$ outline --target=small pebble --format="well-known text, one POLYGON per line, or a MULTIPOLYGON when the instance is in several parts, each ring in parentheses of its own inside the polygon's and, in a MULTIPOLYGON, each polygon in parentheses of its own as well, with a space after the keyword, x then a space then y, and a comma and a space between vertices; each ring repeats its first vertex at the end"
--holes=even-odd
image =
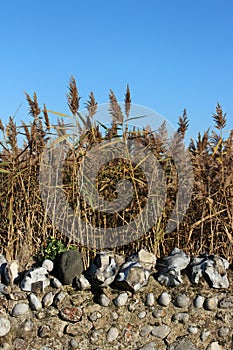
POLYGON ((101 306, 108 307, 111 301, 105 294, 101 294, 98 299, 98 302, 101 306))
POLYGON ((100 312, 96 311, 95 311, 91 313, 88 318, 90 321, 95 322, 102 317, 102 314, 100 312))
POLYGON ((164 310, 159 309, 155 310, 152 312, 153 317, 156 318, 162 318, 166 316, 167 314, 168 313, 164 310))
POLYGON ((78 343, 75 338, 72 338, 70 341, 70 345, 73 349, 77 349, 78 347, 78 343))
POLYGON ((29 305, 24 303, 19 303, 15 305, 12 311, 12 316, 16 317, 24 315, 28 313, 29 311, 29 305))
POLYGON ((207 348, 207 350, 224 350, 222 346, 217 343, 219 342, 212 342, 207 348))
POLYGON ((126 304, 128 300, 128 296, 127 292, 123 292, 119 294, 113 301, 116 306, 119 307, 126 305, 126 304))
POLYGON ((152 331, 151 333, 152 335, 161 339, 165 339, 170 332, 171 328, 169 326, 165 325, 161 325, 159 326, 155 326, 152 331))
POLYGON ((218 332, 219 337, 225 338, 226 337, 227 337, 230 331, 231 330, 227 327, 221 327, 218 332))
POLYGON ((61 288, 62 287, 62 283, 56 278, 55 277, 51 279, 51 283, 52 287, 56 288, 57 289, 61 288))
POLYGON ((32 310, 34 310, 38 311, 42 309, 42 304, 41 302, 35 294, 31 293, 28 297, 29 303, 32 310))
POLYGON ((204 307, 206 310, 213 311, 217 309, 218 303, 218 298, 216 297, 209 297, 211 298, 207 298, 204 303, 204 307))
POLYGON ((49 326, 47 325, 43 325, 39 327, 38 332, 38 336, 41 338, 48 338, 51 334, 51 330, 49 326))
POLYGON ((233 307, 233 303, 231 299, 229 298, 223 298, 223 299, 219 301, 219 308, 228 309, 233 307))
POLYGON ((115 327, 111 327, 107 333, 107 340, 108 342, 112 342, 116 340, 119 334, 119 330, 115 327))
POLYGON ((53 270, 54 266, 53 260, 52 262, 50 259, 45 259, 42 264, 43 269, 44 268, 49 272, 51 272, 53 270))
POLYGON ((140 336, 144 337, 144 336, 148 335, 152 332, 154 327, 150 325, 146 325, 142 327, 140 331, 140 336))
POLYGON ((190 298, 187 295, 183 294, 179 294, 176 298, 174 303, 175 305, 176 306, 180 308, 184 308, 187 307, 190 302, 190 298))
POLYGON ((168 292, 164 292, 159 296, 158 301, 158 303, 162 306, 168 306, 171 301, 171 297, 170 294, 166 293, 168 292))
POLYGON ((48 307, 52 305, 53 303, 53 301, 54 297, 52 292, 50 291, 51 292, 47 292, 44 296, 42 300, 42 303, 44 307, 48 307))
POLYGON ((113 311, 112 314, 112 318, 113 320, 117 320, 119 317, 117 312, 115 311, 113 311))
POLYGON ((3 317, 1 317, 0 320, 0 337, 2 337, 6 335, 8 333, 9 333, 11 326, 10 322, 7 318, 3 317))
POLYGON ((23 326, 23 328, 25 332, 29 332, 32 331, 33 327, 33 322, 30 320, 26 320, 23 326))
POLYGON ((194 300, 194 306, 197 308, 202 308, 204 303, 205 299, 203 296, 199 295, 197 295, 197 296, 194 300))
POLYGON ((138 315, 138 318, 141 319, 145 318, 146 316, 146 311, 140 311, 138 315))
POLYGON ((154 342, 151 342, 144 345, 144 346, 139 349, 141 350, 157 350, 157 347, 156 347, 154 342))
POLYGON ((184 324, 187 324, 189 320, 189 314, 187 313, 176 313, 174 316, 173 314, 172 321, 177 321, 184 324))
POLYGON ((59 293, 55 295, 54 300, 53 302, 55 306, 58 306, 65 298, 67 294, 62 291, 59 292, 59 293))
POLYGON ((202 331, 200 337, 201 341, 203 341, 203 342, 208 338, 211 333, 210 331, 205 329, 205 330, 202 331))
POLYGON ((190 326, 189 325, 188 330, 189 333, 194 335, 198 333, 198 328, 195 326, 190 326))
POLYGON ((155 302, 155 298, 153 292, 152 294, 151 292, 147 294, 145 303, 147 307, 148 306, 153 306, 155 302))

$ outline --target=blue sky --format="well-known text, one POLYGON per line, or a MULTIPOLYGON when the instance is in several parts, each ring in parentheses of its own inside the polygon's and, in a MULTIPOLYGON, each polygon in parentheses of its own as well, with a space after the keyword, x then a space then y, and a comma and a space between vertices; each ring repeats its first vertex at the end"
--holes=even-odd
POLYGON ((174 125, 186 107, 190 121, 190 129, 187 137, 196 137, 199 130, 202 133, 213 124, 211 116, 218 101, 227 115, 226 137, 233 125, 233 0, 120 0, 116 1, 98 0, 81 1, 77 0, 58 1, 50 0, 26 1, 1 1, 0 10, 0 33, 1 43, 0 66, 0 116, 5 122, 10 115, 14 115, 18 107, 22 104, 15 117, 16 121, 29 120, 27 103, 24 96, 24 90, 30 94, 36 91, 41 106, 46 102, 47 108, 64 113, 68 112, 66 101, 67 86, 70 76, 74 75, 77 81, 82 104, 87 100, 89 93, 93 91, 99 103, 108 102, 109 88, 114 91, 119 101, 123 100, 127 83, 131 88, 132 102, 154 109, 174 125))

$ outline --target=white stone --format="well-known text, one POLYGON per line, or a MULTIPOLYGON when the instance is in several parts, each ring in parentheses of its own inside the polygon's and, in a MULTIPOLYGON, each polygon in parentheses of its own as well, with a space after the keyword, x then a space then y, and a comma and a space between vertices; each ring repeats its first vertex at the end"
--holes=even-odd
POLYGON ((10 262, 5 266, 4 272, 4 276, 7 283, 12 285, 13 283, 17 282, 17 280, 19 276, 19 271, 18 273, 19 266, 19 262, 16 260, 14 260, 10 262))
POLYGON ((207 350, 224 350, 222 346, 217 343, 219 342, 212 342, 207 348, 207 350))
POLYGON ((62 283, 56 278, 55 277, 51 279, 51 283, 52 287, 57 288, 58 289, 62 287, 62 283))
POLYGON ((12 316, 16 317, 24 315, 28 313, 29 311, 29 305, 24 303, 19 303, 15 305, 12 311, 12 316))
POLYGON ((107 333, 107 340, 108 342, 112 342, 116 340, 119 334, 119 330, 115 327, 111 327, 107 333))
POLYGON ((83 275, 81 274, 80 276, 76 278, 76 282, 77 286, 80 290, 87 290, 91 288, 91 285, 87 278, 83 275))
POLYGON ((42 304, 41 302, 35 294, 31 293, 28 297, 31 309, 34 310, 38 311, 42 309, 42 304))
POLYGON ((109 306, 110 302, 111 302, 109 298, 104 294, 101 294, 98 299, 98 301, 100 305, 105 307, 109 306))
POLYGON ((34 292, 33 291, 35 285, 40 284, 41 288, 41 291, 44 291, 46 287, 47 287, 50 285, 50 281, 48 278, 48 274, 47 270, 43 267, 39 267, 31 270, 25 274, 24 278, 21 283, 21 289, 24 291, 34 292))
POLYGON ((11 326, 10 322, 7 318, 3 317, 1 317, 0 320, 0 337, 2 337, 6 335, 8 333, 9 333, 11 326))
POLYGON ((153 306, 155 302, 155 298, 153 293, 151 292, 147 294, 145 303, 147 307, 148 306, 153 306))
POLYGON ((114 304, 118 307, 124 306, 127 302, 128 298, 128 296, 127 292, 123 292, 121 293, 115 298, 113 302, 114 302, 114 304))
POLYGON ((42 264, 43 269, 44 268, 49 272, 51 272, 53 270, 54 266, 53 260, 52 262, 50 259, 45 259, 42 264))
POLYGON ((203 296, 199 295, 197 295, 197 296, 194 300, 194 306, 197 308, 202 308, 204 303, 205 299, 203 296))
POLYGON ((151 333, 152 335, 161 339, 165 339, 169 333, 170 333, 171 329, 169 326, 165 325, 161 325, 159 326, 155 326, 152 331, 151 333))
POLYGON ((53 293, 51 291, 47 293, 46 293, 43 298, 42 301, 42 303, 44 307, 48 307, 52 305, 54 297, 53 293))
POLYGON ((158 303, 162 306, 168 306, 171 301, 171 297, 169 293, 165 292, 164 292, 159 296, 158 301, 158 303))

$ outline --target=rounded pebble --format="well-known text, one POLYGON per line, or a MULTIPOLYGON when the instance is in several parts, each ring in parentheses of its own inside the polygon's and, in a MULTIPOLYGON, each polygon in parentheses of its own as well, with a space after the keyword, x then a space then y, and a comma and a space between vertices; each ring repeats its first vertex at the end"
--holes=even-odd
POLYGON ((207 350, 224 350, 222 346, 217 343, 219 342, 212 342, 207 348, 207 350))
POLYGON ((57 289, 61 288, 62 287, 62 283, 56 278, 55 277, 51 279, 51 283, 52 287, 56 288, 57 289))
POLYGON ((164 292, 159 296, 158 301, 158 303, 162 306, 168 306, 171 301, 171 297, 170 294, 166 293, 168 292, 164 292))
POLYGON ((72 338, 70 341, 70 346, 75 349, 79 348, 78 347, 78 343, 75 338, 72 338))
POLYGON ((119 330, 115 327, 111 327, 107 333, 107 340, 108 342, 112 342, 116 340, 119 334, 119 330))
POLYGON ((10 322, 7 318, 3 317, 1 318, 0 319, 0 337, 2 337, 6 335, 8 333, 9 333, 11 326, 10 322))
POLYGON ((147 307, 148 306, 153 306, 155 302, 155 298, 153 293, 151 292, 147 294, 145 303, 147 307))
POLYGON ((138 318, 141 319, 145 318, 146 316, 146 311, 140 311, 138 315, 138 318))
POLYGON ((199 295, 198 294, 194 300, 194 306, 197 308, 202 308, 204 303, 205 299, 203 296, 199 295))
POLYGON ((121 293, 120 293, 113 301, 116 306, 119 307, 126 305, 126 304, 128 300, 128 294, 125 292, 121 293))
POLYGON ((213 311, 217 309, 218 303, 218 298, 216 297, 209 297, 211 298, 207 298, 204 303, 204 307, 206 310, 213 311))
POLYGON ((211 333, 209 330, 204 329, 201 333, 200 338, 202 342, 203 340, 203 342, 208 338, 211 333))
POLYGON ((183 294, 179 294, 176 298, 174 303, 175 305, 176 306, 180 308, 184 308, 187 307, 190 301, 190 299, 187 295, 183 294))
POLYGON ((225 338, 226 337, 227 337, 230 331, 231 330, 227 327, 221 327, 218 332, 219 337, 225 338))
POLYGON ((189 320, 189 314, 187 313, 176 313, 174 316, 173 314, 172 321, 177 321, 184 324, 187 324, 189 320))
POLYGON ((105 294, 101 294, 98 299, 98 302, 101 306, 108 307, 111 301, 105 294))
POLYGON ((46 293, 43 298, 42 301, 42 303, 44 307, 48 307, 52 305, 53 303, 53 299, 54 297, 52 292, 51 291, 47 293, 46 293))
POLYGON ((16 317, 24 315, 28 313, 29 311, 29 305, 24 303, 19 303, 15 305, 12 311, 12 316, 16 317))
POLYGON ((154 327, 150 325, 146 325, 142 327, 140 331, 140 336, 144 337, 144 336, 148 335, 152 332, 154 327))
POLYGON ((194 326, 189 326, 188 328, 188 332, 193 335, 194 335, 198 333, 198 327, 194 326))

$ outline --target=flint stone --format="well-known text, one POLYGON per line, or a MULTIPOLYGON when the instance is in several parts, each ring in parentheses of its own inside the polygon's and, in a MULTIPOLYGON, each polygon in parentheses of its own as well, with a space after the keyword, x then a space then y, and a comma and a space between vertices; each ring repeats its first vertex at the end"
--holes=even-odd
POLYGON ((191 282, 195 284, 199 283, 200 278, 202 277, 208 282, 210 286, 216 289, 225 288, 229 288, 229 283, 226 270, 229 268, 229 262, 224 258, 213 255, 207 256, 209 255, 204 255, 201 257, 194 257, 190 264, 190 278, 191 282))
POLYGON ((12 316, 16 317, 24 315, 28 313, 29 311, 29 305, 24 303, 19 303, 15 305, 12 311, 12 316))
POLYGON ((78 289, 83 290, 87 290, 91 289, 91 285, 88 279, 82 274, 79 277, 77 276, 75 281, 78 289))
POLYGON ((87 272, 87 278, 91 280, 92 285, 98 287, 102 287, 109 286, 114 280, 120 268, 124 261, 124 258, 118 255, 111 252, 99 252, 95 257, 90 266, 87 272))
POLYGON ((42 264, 42 268, 43 266, 48 272, 52 272, 53 268, 54 268, 54 264, 53 261, 52 261, 49 259, 45 259, 42 264))
POLYGON ((198 350, 198 349, 190 340, 186 338, 181 338, 183 339, 178 339, 175 343, 171 344, 170 349, 171 350, 198 350))
POLYGON ((70 250, 63 252, 60 256, 57 263, 56 270, 57 276, 60 281, 65 285, 72 284, 73 280, 76 276, 80 276, 82 274, 84 267, 83 268, 82 254, 80 251, 76 250, 70 250))
POLYGON ((11 326, 10 322, 7 318, 1 317, 0 320, 0 337, 2 337, 6 335, 8 333, 9 333, 11 326))
POLYGON ((28 297, 30 306, 32 310, 34 310, 38 311, 42 309, 42 304, 41 302, 35 294, 31 293, 28 297))
POLYGON ((17 260, 13 260, 13 261, 7 263, 4 270, 4 276, 7 284, 11 284, 11 285, 17 281, 19 277, 18 268, 19 270, 19 262, 17 260))
POLYGON ((40 267, 31 270, 27 272, 20 284, 21 290, 25 291, 34 292, 39 291, 44 292, 45 288, 49 286, 50 285, 50 281, 48 277, 48 273, 46 269, 42 267, 40 267))
POLYGON ((181 250, 177 248, 173 248, 175 249, 166 257, 164 257, 158 267, 158 271, 157 278, 160 283, 166 285, 164 286, 172 287, 177 286, 183 282, 181 276, 181 271, 185 269, 187 269, 186 268, 190 262, 190 257, 181 250))
POLYGON ((135 292, 144 286, 147 285, 150 273, 154 267, 156 261, 156 257, 151 253, 149 253, 143 249, 136 254, 131 255, 123 265, 122 265, 114 283, 117 287, 131 291, 135 292))

